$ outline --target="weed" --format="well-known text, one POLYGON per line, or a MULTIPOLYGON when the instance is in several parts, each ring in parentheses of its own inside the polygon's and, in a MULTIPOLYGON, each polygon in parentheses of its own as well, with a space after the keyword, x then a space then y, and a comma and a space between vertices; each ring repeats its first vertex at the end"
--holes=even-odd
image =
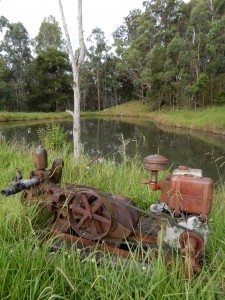
POLYGON ((61 125, 56 123, 51 123, 53 124, 47 124, 45 128, 40 128, 37 130, 38 136, 40 141, 43 146, 50 150, 55 150, 57 151, 66 147, 67 142, 66 141, 68 133, 64 129, 61 125))

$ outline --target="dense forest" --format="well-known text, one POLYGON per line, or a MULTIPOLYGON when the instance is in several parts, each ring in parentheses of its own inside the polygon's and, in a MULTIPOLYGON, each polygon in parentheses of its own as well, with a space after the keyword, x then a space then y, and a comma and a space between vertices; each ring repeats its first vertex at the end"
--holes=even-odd
MULTIPOLYGON (((188 3, 178 0, 152 0, 143 2, 143 10, 135 9, 126 16, 122 25, 115 29, 113 36, 113 44, 109 45, 102 30, 98 28, 94 28, 86 43, 86 57, 82 67, 81 84, 82 101, 81 110, 100 110, 135 99, 148 102, 152 110, 159 109, 164 105, 172 109, 194 109, 208 105, 217 105, 225 103, 225 0, 192 0, 188 3)), ((72 72, 66 47, 59 24, 53 16, 46 17, 40 25, 39 33, 34 39, 30 39, 27 31, 22 22, 11 23, 2 15, 0 21, 0 110, 13 111, 63 111, 72 107, 73 100, 72 79, 72 72)))

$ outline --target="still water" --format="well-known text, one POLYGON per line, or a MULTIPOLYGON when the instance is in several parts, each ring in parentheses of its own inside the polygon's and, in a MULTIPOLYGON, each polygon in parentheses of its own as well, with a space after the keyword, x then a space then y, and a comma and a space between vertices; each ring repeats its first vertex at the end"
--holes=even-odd
MULTIPOLYGON (((143 121, 139 119, 129 119, 122 118, 118 119, 81 119, 81 139, 85 153, 87 153, 92 157, 99 155, 104 158, 110 158, 114 157, 119 162, 124 153, 128 156, 134 157, 137 151, 142 158, 149 155, 158 153, 168 158, 170 164, 174 167, 181 165, 186 165, 195 168, 199 168, 203 170, 203 175, 212 178, 216 181, 220 178, 225 178, 225 136, 196 131, 158 127, 149 121, 143 121)), ((26 124, 19 122, 10 124, 0 124, 0 136, 3 137, 8 141, 16 140, 22 144, 30 144, 34 142, 39 145, 37 129, 46 126, 46 123, 26 124)), ((72 122, 68 121, 58 122, 68 133, 68 141, 72 139, 72 122)))

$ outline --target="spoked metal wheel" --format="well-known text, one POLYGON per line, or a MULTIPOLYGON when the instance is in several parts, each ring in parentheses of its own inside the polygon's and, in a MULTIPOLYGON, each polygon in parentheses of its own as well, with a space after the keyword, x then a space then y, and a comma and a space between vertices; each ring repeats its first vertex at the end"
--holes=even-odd
POLYGON ((102 238, 107 235, 110 229, 112 224, 113 210, 111 203, 106 198, 94 191, 88 190, 84 190, 77 192, 73 198, 69 200, 68 205, 68 216, 70 224, 73 229, 79 236, 92 240, 97 240, 102 238))

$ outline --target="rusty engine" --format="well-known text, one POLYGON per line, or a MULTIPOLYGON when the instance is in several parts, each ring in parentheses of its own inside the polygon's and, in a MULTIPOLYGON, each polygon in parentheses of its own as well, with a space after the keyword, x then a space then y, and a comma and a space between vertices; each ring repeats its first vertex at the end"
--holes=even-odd
POLYGON ((199 259, 209 234, 208 217, 211 209, 213 193, 213 181, 209 178, 203 177, 201 169, 193 169, 183 166, 176 169, 162 180, 158 181, 158 172, 163 170, 168 163, 167 159, 159 155, 150 155, 144 159, 145 168, 151 173, 151 178, 143 182, 149 185, 152 191, 160 190, 160 198, 158 202, 151 205, 149 210, 145 211, 135 206, 130 198, 120 195, 114 195, 100 191, 99 189, 79 184, 66 183, 65 188, 59 187, 64 163, 62 159, 55 159, 50 170, 46 170, 47 166, 47 150, 41 146, 34 150, 33 158, 35 170, 30 172, 30 179, 22 179, 21 169, 17 168, 17 175, 13 178, 12 185, 2 190, 2 195, 7 196, 23 191, 21 198, 22 203, 29 202, 35 202, 44 204, 53 216, 52 228, 56 234, 60 234, 66 239, 89 246, 97 246, 113 253, 127 256, 129 251, 121 250, 119 245, 126 243, 133 245, 141 241, 144 246, 157 248, 159 240, 168 247, 179 249, 185 258, 186 277, 190 277, 192 273, 200 270, 199 259), (142 222, 148 220, 156 220, 157 227, 150 222, 149 230, 142 231, 142 222))

